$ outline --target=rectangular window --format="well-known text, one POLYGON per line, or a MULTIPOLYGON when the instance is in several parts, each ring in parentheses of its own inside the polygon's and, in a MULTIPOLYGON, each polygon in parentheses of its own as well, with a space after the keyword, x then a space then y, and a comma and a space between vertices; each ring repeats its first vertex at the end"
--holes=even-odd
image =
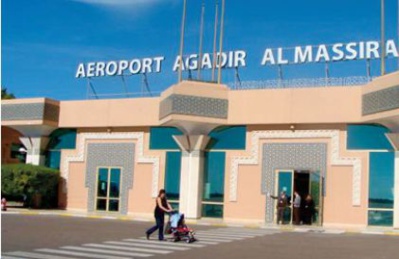
POLYGON ((223 205, 211 204, 202 204, 202 215, 203 217, 214 218, 223 218, 223 205))
POLYGON ((25 159, 26 153, 21 152, 20 149, 25 147, 21 144, 17 144, 13 143, 11 144, 10 153, 10 158, 17 159, 21 162, 25 162, 25 159))
POLYGON ((378 226, 392 226, 393 224, 394 191, 394 152, 370 152, 369 171, 369 201, 368 224, 378 226))
POLYGON ((392 150, 392 146, 385 135, 385 133, 389 133, 388 129, 382 126, 378 125, 347 125, 347 149, 352 150, 392 150))
POLYGON ((120 201, 121 173, 121 168, 100 167, 98 170, 97 182, 96 203, 96 208, 98 211, 102 211, 119 212, 120 201))
POLYGON ((368 213, 368 225, 373 226, 393 226, 393 211, 391 210, 384 211, 380 210, 369 210, 368 213))
POLYGON ((178 129, 173 127, 151 127, 150 130, 150 149, 153 150, 160 150, 164 149, 173 150, 178 150, 180 149, 176 142, 174 141, 173 136, 174 135, 180 135, 184 134, 178 129))
POLYGON ((223 216, 224 187, 225 171, 225 152, 204 152, 204 167, 203 186, 202 209, 202 217, 215 217, 222 218, 223 216))
POLYGON ((171 204, 174 209, 178 209, 180 194, 180 182, 181 160, 181 152, 167 152, 166 155, 165 179, 165 189, 168 199, 169 203, 171 204))

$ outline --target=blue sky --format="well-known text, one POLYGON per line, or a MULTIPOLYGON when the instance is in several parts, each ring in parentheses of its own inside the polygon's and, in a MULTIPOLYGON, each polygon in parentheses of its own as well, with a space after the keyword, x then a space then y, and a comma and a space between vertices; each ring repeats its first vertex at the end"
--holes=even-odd
MULTIPOLYGON (((33 97, 46 97, 63 100, 74 99, 85 99, 87 92, 87 80, 75 78, 77 66, 82 62, 116 60, 161 56, 165 56, 162 73, 148 75, 149 87, 155 92, 161 91, 177 81, 177 75, 172 69, 175 58, 178 54, 182 5, 183 0, 2 0, 2 73, 1 84, 20 98, 33 97)), ((241 80, 261 80, 277 78, 277 67, 260 67, 261 61, 265 48, 287 47, 357 41, 378 40, 380 36, 380 0, 343 0, 327 1, 313 0, 257 1, 253 0, 241 1, 226 0, 225 31, 224 50, 247 50, 247 67, 240 69, 241 80)), ((185 54, 198 52, 198 41, 201 0, 188 0, 185 54)), ((324 64, 310 64, 308 65, 290 65, 283 68, 285 78, 324 77, 324 64)), ((331 77, 366 75, 366 61, 354 61, 330 65, 331 77)), ((108 93, 123 93, 123 85, 120 76, 119 77, 96 78, 91 81, 99 94, 108 93)), ((215 0, 205 0, 206 7, 205 24, 204 52, 212 52, 214 5, 215 0)), ((386 37, 397 40, 397 0, 386 0, 386 37)), ((140 92, 143 85, 141 74, 125 78, 129 92, 140 92)), ((223 75, 223 82, 234 82, 234 70, 226 70, 223 75)), ((396 59, 388 59, 388 73, 398 68, 396 59)), ((379 61, 373 61, 372 66, 372 75, 379 75, 379 61)))

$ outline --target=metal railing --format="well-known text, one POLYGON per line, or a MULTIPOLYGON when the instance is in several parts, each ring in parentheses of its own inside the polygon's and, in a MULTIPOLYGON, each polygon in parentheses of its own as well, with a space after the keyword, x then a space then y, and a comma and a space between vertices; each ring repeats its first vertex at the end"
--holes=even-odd
POLYGON ((364 76, 354 76, 350 77, 342 77, 320 78, 313 78, 291 79, 277 79, 271 80, 249 81, 234 82, 226 84, 233 90, 266 89, 292 88, 305 88, 328 87, 338 87, 357 86, 366 84, 373 80, 372 78, 364 76))

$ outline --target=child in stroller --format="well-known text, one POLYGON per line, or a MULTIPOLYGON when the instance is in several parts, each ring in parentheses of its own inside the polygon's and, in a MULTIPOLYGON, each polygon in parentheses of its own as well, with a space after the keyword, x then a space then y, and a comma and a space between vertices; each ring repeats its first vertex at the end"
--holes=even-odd
POLYGON ((171 234, 172 238, 171 236, 172 241, 176 242, 181 241, 186 241, 187 243, 191 243, 195 241, 194 232, 192 229, 188 228, 185 222, 184 218, 184 214, 180 213, 176 211, 174 211, 170 213, 170 215, 169 220, 166 226, 165 230, 165 234, 171 234))

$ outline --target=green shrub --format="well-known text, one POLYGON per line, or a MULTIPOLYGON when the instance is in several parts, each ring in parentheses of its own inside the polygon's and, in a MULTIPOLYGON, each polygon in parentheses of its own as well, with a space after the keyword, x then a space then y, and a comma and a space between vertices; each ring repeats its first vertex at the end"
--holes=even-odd
POLYGON ((58 187, 60 176, 59 171, 49 168, 41 166, 36 166, 28 164, 11 164, 9 165, 2 165, 1 172, 1 191, 2 195, 12 201, 19 198, 20 202, 25 195, 26 197, 26 206, 31 206, 34 198, 41 195, 41 208, 48 208, 57 207, 58 203, 58 187))

